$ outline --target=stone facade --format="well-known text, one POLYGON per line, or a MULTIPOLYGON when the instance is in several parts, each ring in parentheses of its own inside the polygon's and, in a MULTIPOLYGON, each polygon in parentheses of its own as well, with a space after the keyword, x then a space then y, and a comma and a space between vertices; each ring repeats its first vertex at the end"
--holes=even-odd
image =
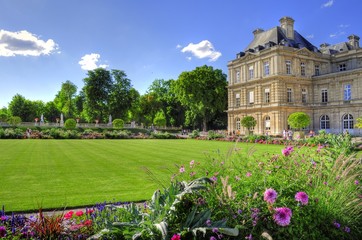
POLYGON ((287 119, 290 114, 299 111, 307 113, 313 119, 310 125, 306 130, 318 131, 324 128, 327 132, 338 133, 346 131, 354 135, 362 135, 362 130, 354 128, 357 118, 362 116, 362 50, 359 45, 359 37, 355 35, 348 36, 348 42, 331 45, 323 43, 318 49, 297 32, 294 28, 294 20, 289 17, 280 18, 280 25, 266 31, 257 28, 253 33, 255 38, 244 51, 237 54, 236 58, 228 63, 228 74, 229 78, 228 93, 228 133, 234 133, 245 134, 246 129, 240 125, 240 120, 247 115, 253 116, 258 123, 252 131, 256 134, 282 135, 283 129, 289 129, 287 119))

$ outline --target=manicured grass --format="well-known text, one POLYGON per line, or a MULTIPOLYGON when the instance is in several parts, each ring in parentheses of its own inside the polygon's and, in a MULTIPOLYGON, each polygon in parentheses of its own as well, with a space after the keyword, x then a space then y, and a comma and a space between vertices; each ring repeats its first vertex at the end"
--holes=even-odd
MULTIPOLYGON (((216 155, 217 150, 223 157, 236 143, 213 141, 201 141, 189 140, 0 140, 0 204, 5 205, 6 211, 25 211, 36 210, 41 207, 45 209, 84 206, 106 201, 137 201, 149 199, 157 188, 161 188, 160 184, 150 178, 144 169, 146 167, 161 181, 167 185, 172 174, 177 172, 177 165, 187 164, 192 160, 199 162, 208 161, 207 154, 216 155)), ((250 149, 255 147, 256 154, 263 154, 264 152, 279 153, 283 146, 237 143, 236 147, 241 148, 240 152, 246 154, 250 149)))

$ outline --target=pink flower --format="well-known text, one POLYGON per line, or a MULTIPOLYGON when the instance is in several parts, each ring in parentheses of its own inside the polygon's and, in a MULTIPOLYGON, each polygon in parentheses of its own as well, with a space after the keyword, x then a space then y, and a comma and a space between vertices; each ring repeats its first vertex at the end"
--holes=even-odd
POLYGON ((308 195, 304 192, 297 192, 295 196, 295 200, 299 202, 301 202, 302 205, 307 205, 308 203, 308 195))
POLYGON ((174 234, 171 239, 172 240, 181 240, 181 236, 178 234, 174 234))
POLYGON ((217 177, 215 176, 211 177, 210 180, 213 180, 211 181, 215 182, 217 181, 217 177))
POLYGON ((185 172, 185 170, 184 166, 181 166, 179 170, 180 174, 181 173, 185 172))
POLYGON ((84 221, 84 225, 87 226, 91 226, 92 224, 92 220, 88 219, 84 221))
POLYGON ((246 173, 246 177, 248 177, 252 176, 252 173, 248 172, 246 173))
POLYGON ((78 211, 74 214, 77 214, 75 215, 79 217, 83 215, 83 211, 78 211))
POLYGON ((270 188, 268 189, 264 192, 264 201, 269 202, 267 203, 273 204, 275 201, 277 197, 277 192, 273 189, 270 188))
POLYGON ((282 154, 285 156, 289 156, 294 150, 292 146, 289 146, 287 147, 282 150, 282 154))
POLYGON ((195 162, 193 159, 191 162, 190 160, 190 167, 192 168, 195 162))
POLYGON ((292 212, 289 208, 285 207, 280 207, 282 208, 274 208, 275 212, 273 216, 274 221, 279 225, 282 226, 286 226, 290 224, 291 216, 292 216, 292 212))
POLYGON ((64 215, 64 219, 71 219, 74 213, 73 211, 70 211, 64 215))
POLYGON ((358 185, 360 183, 358 182, 360 181, 356 180, 354 181, 355 185, 358 185))

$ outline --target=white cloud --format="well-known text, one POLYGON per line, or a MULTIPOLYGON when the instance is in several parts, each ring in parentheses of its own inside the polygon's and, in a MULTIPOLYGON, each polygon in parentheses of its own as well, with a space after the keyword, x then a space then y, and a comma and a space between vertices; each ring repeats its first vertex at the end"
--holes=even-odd
POLYGON ((334 1, 335 0, 329 0, 329 1, 323 4, 322 3, 322 8, 332 7, 331 6, 333 5, 334 1))
POLYGON ((186 57, 187 61, 191 61, 192 59, 192 57, 186 57))
POLYGON ((100 56, 100 55, 96 53, 90 53, 92 54, 88 54, 84 55, 78 63, 80 64, 82 69, 85 70, 93 70, 97 68, 106 68, 109 66, 105 64, 103 64, 97 65, 98 60, 99 62, 100 56))
POLYGON ((214 49, 212 43, 207 40, 204 40, 196 44, 192 43, 182 49, 181 52, 186 53, 184 52, 189 52, 191 53, 198 58, 202 59, 203 58, 209 58, 209 61, 216 61, 222 54, 214 49))
POLYGON ((178 44, 176 47, 177 49, 182 48, 182 45, 178 44))
POLYGON ((337 34, 335 33, 333 34, 328 35, 332 38, 337 36, 337 34))
POLYGON ((314 34, 309 34, 311 35, 307 35, 306 38, 309 39, 313 39, 314 38, 314 34))
POLYGON ((42 40, 37 36, 25 30, 16 32, 12 32, 0 29, 0 56, 4 56, 7 57, 19 55, 24 56, 33 56, 48 55, 54 53, 58 49, 58 45, 51 38, 46 41, 42 40))
POLYGON ((340 24, 339 27, 342 28, 347 28, 351 25, 347 24, 340 24))

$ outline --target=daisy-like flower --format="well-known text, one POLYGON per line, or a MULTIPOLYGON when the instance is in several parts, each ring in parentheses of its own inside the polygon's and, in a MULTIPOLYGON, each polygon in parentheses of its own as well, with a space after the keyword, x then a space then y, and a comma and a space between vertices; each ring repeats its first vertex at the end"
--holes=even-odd
POLYGON ((184 166, 181 166, 179 170, 180 174, 181 173, 185 172, 185 170, 184 166))
POLYGON ((292 216, 292 212, 289 208, 285 207, 280 207, 282 208, 274 208, 275 212, 273 216, 274 221, 279 225, 282 226, 287 226, 291 223, 290 222, 292 216))
POLYGON ((273 189, 270 188, 268 189, 264 192, 264 201, 265 201, 271 204, 274 203, 277 197, 277 192, 273 189))
POLYGON ((295 196, 295 200, 299 202, 301 202, 302 205, 307 205, 308 203, 308 195, 304 192, 297 192, 295 196))

